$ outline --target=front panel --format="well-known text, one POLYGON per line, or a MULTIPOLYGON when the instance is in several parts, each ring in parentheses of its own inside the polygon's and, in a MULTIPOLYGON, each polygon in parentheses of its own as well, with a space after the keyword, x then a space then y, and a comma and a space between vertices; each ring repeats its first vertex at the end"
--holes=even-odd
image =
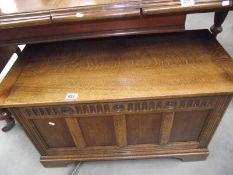
POLYGON ((32 120, 32 124, 34 124, 39 133, 43 138, 48 148, 60 148, 65 147, 69 148, 70 147, 74 147, 75 145, 72 138, 67 125, 66 124, 64 119, 60 119, 54 118, 54 119, 32 120))
POLYGON ((126 119, 127 137, 127 141, 128 145, 145 144, 154 144, 159 143, 160 129, 162 114, 163 113, 152 113, 148 114, 146 113, 144 114, 136 114, 126 115, 126 119))
POLYGON ((114 130, 114 124, 113 117, 111 116, 91 116, 93 117, 89 117, 77 118, 79 124, 85 141, 87 146, 89 147, 94 146, 109 146, 116 145, 116 142, 114 130))
POLYGON ((128 156, 126 155, 155 154, 161 151, 195 149, 199 148, 199 141, 203 142, 202 138, 211 126, 209 122, 213 120, 212 112, 215 110, 223 110, 217 106, 229 98, 222 96, 215 96, 213 97, 201 97, 147 100, 141 101, 122 101, 91 104, 77 104, 49 106, 13 108, 14 114, 22 114, 17 116, 19 121, 26 120, 24 129, 28 132, 32 131, 37 138, 31 135, 31 139, 40 146, 46 148, 46 154, 51 155, 76 155, 82 160, 88 160, 92 157, 101 154, 103 160, 109 157, 113 157, 117 155, 128 156), (38 142, 39 137, 42 141, 38 142))
POLYGON ((176 112, 175 115, 173 123, 173 126, 171 131, 170 142, 174 142, 191 141, 197 141, 202 129, 203 128, 207 118, 209 116, 210 110, 197 110, 193 111, 188 111, 176 112))

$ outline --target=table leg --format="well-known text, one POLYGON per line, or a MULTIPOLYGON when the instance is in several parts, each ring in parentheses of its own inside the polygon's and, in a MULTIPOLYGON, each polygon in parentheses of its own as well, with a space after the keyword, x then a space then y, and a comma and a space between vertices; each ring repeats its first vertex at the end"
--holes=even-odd
MULTIPOLYGON (((18 46, 7 46, 5 47, 0 47, 0 73, 4 68, 7 63, 13 54, 14 53, 20 54, 20 48, 19 50, 18 46)), ((1 131, 6 132, 12 129, 15 124, 15 121, 13 117, 12 117, 10 112, 6 109, 0 109, 0 120, 5 120, 7 124, 6 125, 6 126, 1 129, 3 130, 1 131)))
POLYGON ((0 120, 5 120, 7 124, 2 129, 3 132, 6 132, 10 130, 14 127, 15 123, 15 121, 10 112, 6 109, 0 109, 0 120))
POLYGON ((221 11, 219 12, 215 12, 214 20, 214 24, 213 27, 212 25, 210 29, 213 34, 215 37, 220 33, 221 33, 223 29, 222 26, 223 23, 228 13, 228 11, 221 11))

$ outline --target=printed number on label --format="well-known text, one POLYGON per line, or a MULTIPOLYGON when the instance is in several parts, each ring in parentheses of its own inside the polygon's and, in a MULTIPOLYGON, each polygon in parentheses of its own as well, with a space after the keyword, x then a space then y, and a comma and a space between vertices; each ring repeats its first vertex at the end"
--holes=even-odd
POLYGON ((65 99, 68 100, 73 100, 78 98, 78 94, 76 93, 67 93, 65 99))
POLYGON ((195 2, 194 4, 194 0, 180 0, 181 2, 181 6, 184 7, 194 6, 195 2))
POLYGON ((230 5, 230 1, 229 0, 225 0, 223 1, 222 2, 222 6, 226 6, 230 5))

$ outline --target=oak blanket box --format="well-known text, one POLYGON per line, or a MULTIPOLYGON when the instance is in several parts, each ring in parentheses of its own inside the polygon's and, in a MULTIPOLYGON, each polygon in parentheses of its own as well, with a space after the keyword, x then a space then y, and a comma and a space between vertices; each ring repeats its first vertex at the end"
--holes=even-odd
POLYGON ((16 63, 3 81, 0 88, 1 95, 0 99, 2 108, 7 108, 16 117, 31 140, 41 154, 41 163, 46 166, 62 166, 75 161, 126 159, 165 157, 175 157, 186 161, 193 160, 204 160, 208 155, 208 145, 231 99, 233 91, 233 63, 230 57, 211 34, 206 29, 181 33, 159 34, 149 36, 132 36, 76 41, 71 41, 42 44, 28 45, 20 55, 16 63))

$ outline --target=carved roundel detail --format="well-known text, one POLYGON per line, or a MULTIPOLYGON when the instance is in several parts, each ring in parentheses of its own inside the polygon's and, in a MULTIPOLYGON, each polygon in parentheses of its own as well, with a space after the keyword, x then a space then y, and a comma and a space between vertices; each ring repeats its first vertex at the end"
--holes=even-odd
POLYGON ((114 112, 123 112, 125 110, 125 106, 122 104, 115 104, 115 106, 114 104, 112 108, 114 112))

